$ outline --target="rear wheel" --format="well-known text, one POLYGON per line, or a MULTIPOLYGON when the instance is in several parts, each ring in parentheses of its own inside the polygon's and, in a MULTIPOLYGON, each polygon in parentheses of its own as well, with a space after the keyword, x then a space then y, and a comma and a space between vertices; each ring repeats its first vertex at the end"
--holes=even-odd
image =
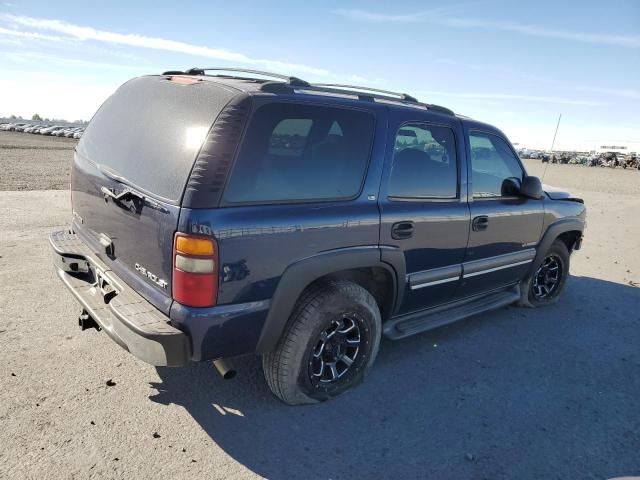
POLYGON ((313 403, 333 398, 360 383, 376 357, 381 335, 381 317, 376 301, 367 290, 354 283, 345 281, 333 281, 313 286, 305 292, 299 300, 289 321, 286 329, 275 350, 263 356, 263 370, 269 387, 278 398, 291 405, 313 403))
POLYGON ((558 299, 561 292, 565 285, 569 270, 570 255, 566 245, 560 240, 555 240, 540 262, 535 266, 535 270, 532 276, 522 286, 522 291, 520 305, 528 307, 535 307, 544 306, 555 303, 558 299))

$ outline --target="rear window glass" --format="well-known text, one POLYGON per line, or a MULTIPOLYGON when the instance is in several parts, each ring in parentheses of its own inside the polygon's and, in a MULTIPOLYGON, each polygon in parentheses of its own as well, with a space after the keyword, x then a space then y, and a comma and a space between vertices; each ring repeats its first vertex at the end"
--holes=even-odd
POLYGON ((121 86, 100 108, 91 121, 77 148, 79 154, 138 187, 175 203, 179 201, 198 152, 212 123, 234 94, 210 82, 201 82, 189 85, 179 85, 164 78, 150 76, 133 79, 121 86))
POLYGON ((302 201, 349 198, 355 196, 360 190, 370 154, 374 125, 373 115, 362 111, 309 105, 272 103, 259 108, 254 114, 238 157, 224 194, 225 201, 229 203, 302 201))

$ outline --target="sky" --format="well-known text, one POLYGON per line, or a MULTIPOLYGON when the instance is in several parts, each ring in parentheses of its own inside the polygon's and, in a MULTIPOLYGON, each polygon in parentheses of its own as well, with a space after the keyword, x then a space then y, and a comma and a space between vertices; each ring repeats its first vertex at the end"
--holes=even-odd
POLYGON ((132 77, 194 67, 242 67, 294 75, 312 82, 356 84, 409 93, 422 101, 444 105, 461 114, 493 124, 504 131, 512 142, 522 147, 550 149, 559 114, 562 118, 554 148, 591 150, 603 145, 629 145, 640 152, 640 0, 576 1, 539 0, 530 2, 500 1, 443 1, 348 2, 344 1, 260 2, 112 0, 108 2, 0 0, 0 117, 14 114, 29 118, 35 113, 51 118, 90 119, 102 102, 121 84, 132 77))

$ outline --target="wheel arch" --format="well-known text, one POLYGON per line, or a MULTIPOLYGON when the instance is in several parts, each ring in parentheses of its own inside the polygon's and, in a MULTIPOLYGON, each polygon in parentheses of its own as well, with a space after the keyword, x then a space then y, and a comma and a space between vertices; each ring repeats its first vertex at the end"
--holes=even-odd
POLYGON ((283 332, 296 303, 304 291, 311 285, 319 281, 337 279, 353 281, 369 291, 379 304, 383 318, 388 317, 395 310, 399 300, 399 285, 404 286, 398 280, 404 278, 404 264, 398 265, 381 260, 381 248, 377 246, 359 246, 324 252, 299 261, 287 267, 280 280, 271 301, 269 310, 256 347, 257 353, 267 353, 275 347, 283 332))
POLYGON ((527 278, 532 274, 537 264, 541 262, 545 254, 556 239, 562 240, 565 244, 570 253, 584 232, 584 220, 577 218, 568 218, 556 221, 547 228, 538 245, 536 255, 533 261, 529 272, 527 278))

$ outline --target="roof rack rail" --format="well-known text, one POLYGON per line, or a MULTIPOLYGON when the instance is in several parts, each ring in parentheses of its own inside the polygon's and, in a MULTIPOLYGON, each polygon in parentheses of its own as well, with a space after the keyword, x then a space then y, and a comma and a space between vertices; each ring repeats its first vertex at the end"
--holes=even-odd
POLYGON ((427 108, 436 112, 442 113, 450 115, 455 115, 454 111, 450 109, 449 108, 434 104, 426 104, 427 108))
POLYGON ((396 92, 373 88, 367 87, 357 86, 342 84, 326 84, 321 83, 317 84, 312 84, 313 86, 320 87, 325 87, 341 89, 350 90, 357 90, 367 92, 372 92, 379 93, 387 95, 399 97, 403 101, 419 103, 417 99, 414 97, 405 93, 396 92))
MULTIPOLYGON (((297 77, 250 69, 217 67, 205 68, 194 67, 185 71, 167 71, 162 75, 206 75, 207 71, 222 72, 236 72, 275 78, 284 81, 267 81, 261 85, 260 90, 272 93, 289 93, 291 88, 300 88, 337 94, 344 93, 357 95, 361 99, 370 99, 377 98, 391 101, 395 100, 422 107, 444 114, 455 115, 453 111, 445 107, 421 102, 414 97, 408 94, 368 87, 340 84, 316 83, 312 84, 297 77), (367 95, 367 91, 372 93, 375 95, 367 95)), ((246 79, 246 77, 235 75, 212 75, 222 77, 246 79)))
MULTIPOLYGON (((208 68, 203 68, 195 67, 180 73, 188 75, 206 75, 206 72, 210 71, 221 72, 232 72, 245 73, 280 79, 293 86, 305 87, 310 85, 309 83, 295 76, 290 76, 269 72, 251 69, 231 68, 214 67, 208 68)), ((244 78, 234 75, 228 75, 229 77, 244 78)), ((225 75, 213 75, 216 76, 227 76, 225 75)), ((175 74, 175 72, 168 72, 171 74, 175 74)))
MULTIPOLYGON (((415 97, 407 94, 367 87, 337 84, 317 84, 313 83, 310 88, 322 91, 353 93, 357 94, 363 92, 365 97, 374 98, 378 98, 386 100, 395 100, 391 97, 396 97, 397 101, 404 102, 410 105, 423 107, 436 112, 445 114, 455 116, 455 112, 448 108, 434 104, 430 104, 418 101, 415 97), (380 94, 382 95, 371 95, 367 96, 365 92, 371 92, 380 94)), ((358 96, 362 99, 363 95, 358 96)))

